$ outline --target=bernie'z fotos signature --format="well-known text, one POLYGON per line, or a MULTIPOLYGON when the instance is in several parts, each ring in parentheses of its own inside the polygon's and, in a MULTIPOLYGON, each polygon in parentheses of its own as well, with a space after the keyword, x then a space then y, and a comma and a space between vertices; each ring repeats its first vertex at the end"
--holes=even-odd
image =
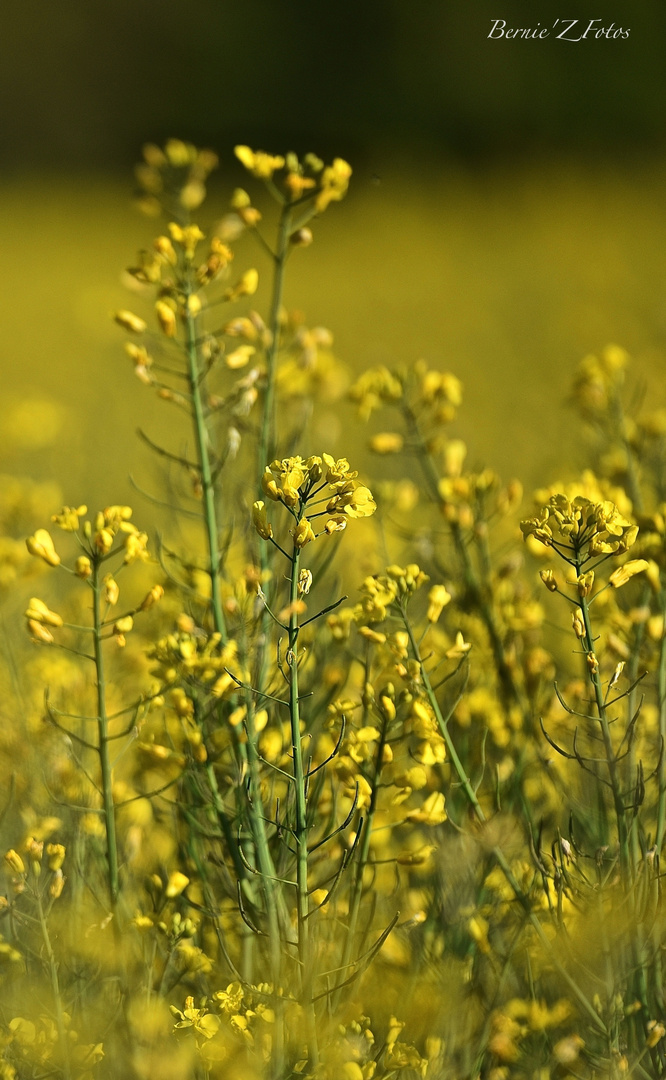
POLYGON ((612 22, 608 27, 603 27, 601 18, 590 19, 586 26, 585 20, 573 19, 558 19, 553 24, 552 28, 542 27, 539 21, 534 28, 514 28, 508 27, 505 19, 495 19, 488 35, 489 39, 545 39, 553 34, 557 40, 576 42, 604 38, 608 40, 627 39, 631 30, 618 27, 612 22))

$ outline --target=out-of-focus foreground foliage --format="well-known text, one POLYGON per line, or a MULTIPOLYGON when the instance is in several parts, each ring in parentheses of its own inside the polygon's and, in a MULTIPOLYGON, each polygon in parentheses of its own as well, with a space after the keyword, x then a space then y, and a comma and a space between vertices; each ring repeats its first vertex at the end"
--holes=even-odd
MULTIPOLYGON (((652 400, 624 402, 628 353, 612 344, 579 363, 570 391, 570 439, 587 432, 588 468, 540 491, 525 511, 521 483, 475 465, 457 422, 464 389, 458 374, 413 357, 407 332, 398 357, 351 374, 335 355, 331 332, 284 304, 285 280, 348 192, 349 163, 235 148, 248 177, 218 220, 208 220, 204 199, 216 156, 172 139, 163 149, 148 145, 137 174, 141 205, 155 229, 126 272, 130 298, 115 314, 144 414, 140 436, 157 463, 151 480, 134 482, 138 513, 124 503, 60 506, 52 485, 5 477, 0 488, 0 584, 9 598, 27 588, 25 644, 7 620, 0 730, 4 886, 0 906, 0 1072, 5 1078, 249 1078, 528 1077, 662 1076, 664 1066, 663 919, 660 860, 666 825, 665 414, 652 400), (246 239, 271 267, 263 294, 246 239)), ((60 419, 35 399, 9 417, 28 449, 47 448, 60 419)), ((114 447, 100 438, 91 455, 102 481, 114 447)))

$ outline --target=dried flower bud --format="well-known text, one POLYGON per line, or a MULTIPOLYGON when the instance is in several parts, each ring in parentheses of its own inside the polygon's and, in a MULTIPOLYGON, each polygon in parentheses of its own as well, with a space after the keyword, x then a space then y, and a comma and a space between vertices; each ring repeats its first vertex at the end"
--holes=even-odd
POLYGON ((156 583, 146 595, 139 606, 139 611, 144 611, 148 610, 161 600, 164 594, 164 588, 160 585, 156 583))

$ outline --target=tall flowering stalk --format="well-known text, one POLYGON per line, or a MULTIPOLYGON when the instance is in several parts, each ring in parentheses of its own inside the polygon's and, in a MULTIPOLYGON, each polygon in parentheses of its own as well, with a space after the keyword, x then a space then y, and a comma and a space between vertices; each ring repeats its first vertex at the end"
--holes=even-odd
POLYGON ((299 636, 302 625, 320 617, 328 608, 302 623, 299 617, 306 608, 304 597, 310 593, 312 573, 301 565, 301 553, 306 546, 320 538, 343 531, 350 520, 371 516, 376 508, 371 491, 357 480, 346 459, 337 460, 326 454, 307 458, 296 457, 273 461, 265 470, 262 481, 263 494, 271 501, 282 504, 292 518, 290 551, 276 539, 263 499, 254 503, 252 520, 259 535, 279 552, 289 564, 289 602, 285 613, 277 621, 288 637, 286 656, 291 742, 293 813, 289 828, 296 846, 296 871, 297 943, 300 995, 306 1015, 309 1065, 312 1070, 317 1066, 319 1055, 313 987, 315 979, 315 966, 309 920, 311 915, 308 878, 310 825, 307 799, 309 779, 303 756, 303 725, 299 676, 299 636))
POLYGON ((80 553, 70 567, 63 563, 47 530, 40 529, 27 540, 28 550, 51 566, 62 568, 79 578, 91 592, 91 622, 88 626, 67 623, 38 598, 31 599, 26 615, 29 631, 35 641, 47 645, 54 645, 92 663, 95 673, 96 715, 77 718, 97 725, 97 742, 77 734, 61 721, 71 715, 47 701, 48 714, 51 722, 81 747, 94 753, 98 758, 100 778, 98 787, 106 837, 108 889, 111 907, 115 910, 120 894, 119 861, 111 747, 116 740, 129 737, 141 703, 135 703, 119 714, 109 715, 107 704, 107 665, 106 650, 111 642, 116 649, 125 647, 126 637, 133 629, 135 617, 154 606, 163 596, 163 586, 155 585, 138 605, 119 614, 114 611, 119 602, 120 590, 116 579, 120 571, 130 564, 148 559, 147 536, 131 522, 131 507, 115 505, 98 512, 94 519, 80 520, 87 512, 86 505, 75 508, 66 507, 53 518, 57 527, 75 535, 80 553), (57 638, 54 631, 62 628, 92 642, 92 653, 57 638), (130 725, 120 729, 112 723, 127 712, 131 715, 130 725))
MULTIPOLYGON (((592 606, 606 589, 618 590, 650 567, 646 559, 629 559, 610 572, 606 584, 599 587, 599 570, 608 560, 623 557, 637 540, 638 526, 620 513, 615 504, 609 501, 594 503, 582 496, 571 498, 557 493, 535 516, 520 523, 525 539, 532 537, 570 567, 573 574, 564 590, 552 570, 541 571, 541 577, 548 590, 563 595, 572 607, 572 627, 583 656, 585 671, 591 690, 603 748, 607 777, 603 784, 610 790, 616 828, 621 886, 635 927, 631 942, 634 988, 643 1009, 643 1027, 650 1012, 648 977, 648 961, 637 882, 639 868, 630 834, 636 827, 635 819, 644 797, 642 774, 630 778, 627 787, 621 772, 621 761, 628 754, 634 739, 634 729, 640 710, 630 720, 620 740, 613 738, 614 707, 633 690, 620 692, 615 689, 625 664, 620 662, 604 690, 599 656, 592 621, 592 606)), ((564 750, 549 739, 558 752, 573 757, 583 769, 598 778, 596 758, 578 750, 575 739, 572 751, 564 750)), ((642 1042, 634 1031, 632 1047, 637 1052, 642 1042)), ((567 710, 589 721, 594 718, 575 709, 567 710)))

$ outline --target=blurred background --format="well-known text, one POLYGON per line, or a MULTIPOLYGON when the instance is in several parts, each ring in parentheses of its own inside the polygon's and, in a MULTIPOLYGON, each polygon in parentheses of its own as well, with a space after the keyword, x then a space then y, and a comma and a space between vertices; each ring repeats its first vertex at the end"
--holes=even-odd
MULTIPOLYGON (((336 352, 353 369, 425 359, 460 375, 466 398, 457 431, 469 442, 472 464, 490 464, 530 485, 555 479, 582 464, 581 445, 566 400, 571 373, 582 355, 616 341, 635 356, 635 392, 663 404, 666 345, 666 129, 666 7, 654 0, 366 0, 317 5, 299 0, 65 0, 60 4, 25 0, 5 10, 0 41, 0 374, 3 397, 0 412, 1 471, 59 481, 66 503, 131 500, 128 472, 149 456, 134 434, 140 424, 157 436, 168 428, 169 414, 134 377, 111 313, 129 302, 120 274, 156 229, 132 207, 132 169, 143 143, 177 136, 216 149, 222 161, 202 216, 210 222, 224 211, 232 188, 248 181, 232 155, 238 141, 276 153, 314 151, 326 159, 339 154, 355 167, 349 196, 314 225, 315 243, 292 260, 285 302, 334 332, 336 352), (495 18, 512 27, 547 27, 566 17, 630 30, 628 38, 579 41, 487 39, 495 18)), ((247 236, 237 250, 238 266, 269 267, 247 236)), ((267 292, 259 290, 256 307, 265 311, 267 292)))

